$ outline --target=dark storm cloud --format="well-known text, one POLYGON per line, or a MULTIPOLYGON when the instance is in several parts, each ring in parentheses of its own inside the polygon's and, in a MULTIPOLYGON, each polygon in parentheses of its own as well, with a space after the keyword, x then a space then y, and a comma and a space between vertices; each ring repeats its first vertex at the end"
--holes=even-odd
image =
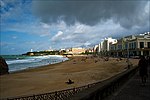
POLYGON ((147 6, 148 0, 40 0, 34 0, 33 3, 33 13, 42 19, 43 22, 48 23, 56 23, 60 21, 60 20, 64 20, 68 25, 72 25, 73 24, 77 21, 83 24, 92 25, 90 26, 97 24, 101 22, 106 21, 109 19, 114 19, 112 20, 116 23, 119 23, 122 27, 127 28, 131 28, 135 26, 140 26, 144 24, 148 24, 149 18, 149 13, 147 13, 146 14, 145 9, 146 4, 147 6))

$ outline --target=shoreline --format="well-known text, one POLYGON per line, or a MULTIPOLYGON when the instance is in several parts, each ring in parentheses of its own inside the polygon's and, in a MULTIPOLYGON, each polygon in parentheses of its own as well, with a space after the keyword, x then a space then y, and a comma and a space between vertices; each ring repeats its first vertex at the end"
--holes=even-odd
POLYGON ((43 68, 55 65, 63 63, 67 61, 69 61, 69 58, 68 60, 64 60, 66 61, 56 63, 45 65, 34 67, 29 67, 25 69, 14 71, 9 72, 9 74, 13 74, 18 73, 26 72, 34 70, 43 68))
MULTIPOLYGON (((60 64, 69 61, 73 60, 75 57, 84 57, 88 55, 74 55, 74 56, 68 56, 69 57, 63 56, 63 55, 56 55, 56 56, 62 56, 62 57, 65 57, 69 59, 62 62, 54 63, 53 64, 43 65, 42 66, 37 66, 37 67, 29 67, 25 69, 22 69, 23 70, 11 71, 11 72, 9 72, 9 74, 22 73, 22 72, 28 72, 28 71, 32 71, 32 70, 41 69, 43 68, 49 67, 54 65, 55 66, 55 65, 59 65, 60 64)), ((89 56, 91 56, 90 54, 89 56)), ((55 56, 55 55, 54 55, 55 56)), ((6 75, 7 75, 7 74, 6 75)))
MULTIPOLYGON (((0 76, 0 90, 1 90, 0 94, 0 98, 14 97, 18 96, 27 95, 38 94, 56 91, 78 87, 83 86, 87 84, 95 83, 96 82, 105 80, 117 74, 121 73, 128 69, 124 69, 127 67, 125 60, 127 59, 123 59, 122 61, 116 61, 116 58, 112 58, 111 57, 109 61, 104 61, 103 59, 99 58, 94 58, 90 56, 81 56, 75 57, 77 56, 69 58, 69 60, 60 63, 44 66, 42 66, 37 68, 29 69, 22 71, 11 73, 7 75, 4 75, 0 76), (68 85, 65 82, 69 80, 68 79, 74 80, 74 84, 68 85)), ((135 64, 137 64, 138 59, 132 59, 135 64)))
MULTIPOLYGON (((40 65, 40 64, 38 61, 35 63, 39 63, 38 65, 36 64, 37 65, 32 64, 34 65, 28 65, 30 66, 26 65, 19 67, 21 68, 18 67, 20 69, 13 69, 11 68, 16 67, 14 66, 8 64, 8 66, 12 67, 10 68, 9 69, 9 73, 13 73, 25 71, 31 69, 38 68, 51 65, 64 62, 65 61, 69 60, 70 59, 62 55, 44 55, 42 56, 25 56, 29 58, 30 57, 32 57, 30 58, 36 60, 38 59, 34 57, 39 57, 37 58, 41 57, 40 60, 42 58, 43 61, 45 59, 45 57, 50 57, 48 56, 53 57, 62 57, 60 58, 64 60, 60 61, 58 60, 57 62, 56 59, 53 63, 53 61, 51 62, 50 60, 51 58, 47 58, 47 60, 50 59, 49 60, 47 63, 46 61, 44 65, 44 63, 40 65), (44 56, 44 59, 43 58, 44 56)), ((14 61, 18 60, 17 58, 13 60, 8 60, 8 62, 10 61, 14 61)), ((26 62, 28 63, 26 64, 34 63, 36 62, 26 62)), ((26 59, 24 60, 29 60, 30 61, 30 59, 26 59)), ((15 64, 11 62, 10 64, 15 64)), ((16 55, 18 56, 21 57, 19 56, 21 55, 16 55)), ((16 62, 16 66, 18 65, 17 64, 16 62)), ((23 64, 25 64, 24 61, 23 64)), ((20 64, 22 63, 17 63, 19 64, 20 64)), ((19 61, 20 59, 19 57, 19 61)))

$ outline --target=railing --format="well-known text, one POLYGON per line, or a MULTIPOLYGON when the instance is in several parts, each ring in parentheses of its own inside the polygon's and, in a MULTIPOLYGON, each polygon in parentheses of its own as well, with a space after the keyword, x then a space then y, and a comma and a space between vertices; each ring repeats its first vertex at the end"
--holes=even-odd
POLYGON ((5 98, 1 100, 62 100, 68 99, 67 98, 72 96, 77 93, 93 86, 98 83, 92 83, 94 84, 90 84, 83 86, 75 88, 68 89, 59 91, 57 91, 49 93, 40 94, 28 96, 24 96, 12 98, 7 98, 5 99, 5 98))
POLYGON ((73 96, 67 99, 68 100, 102 100, 109 96, 116 91, 128 80, 137 72, 138 68, 139 67, 136 67, 132 69, 129 69, 126 71, 107 80, 97 84, 94 86, 85 90, 80 92, 81 93, 76 94, 73 96))
POLYGON ((83 86, 75 88, 69 89, 58 91, 53 92, 49 93, 40 94, 28 96, 24 96, 12 98, 6 98, 1 100, 101 100, 109 95, 119 88, 123 83, 127 80, 136 72, 137 68, 137 67, 133 69, 130 69, 111 78, 102 82, 98 82, 96 83, 90 84, 83 86))

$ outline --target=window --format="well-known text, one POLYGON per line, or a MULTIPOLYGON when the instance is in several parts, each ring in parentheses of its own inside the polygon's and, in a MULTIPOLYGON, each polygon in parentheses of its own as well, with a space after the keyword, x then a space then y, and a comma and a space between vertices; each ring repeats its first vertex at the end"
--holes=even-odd
POLYGON ((144 48, 144 42, 140 42, 140 48, 144 48))
POLYGON ((114 49, 113 45, 110 46, 111 50, 115 50, 114 49))
POLYGON ((133 48, 132 47, 132 43, 129 43, 129 49, 133 48))
POLYGON ((135 50, 136 46, 136 42, 133 43, 133 47, 135 50))
POLYGON ((136 47, 136 42, 133 42, 129 43, 129 49, 135 49, 136 47))
POLYGON ((125 49, 129 48, 128 47, 128 43, 125 43, 125 49))
POLYGON ((147 47, 150 48, 150 42, 147 42, 147 47))
POLYGON ((118 45, 118 50, 121 50, 122 49, 122 45, 118 45))

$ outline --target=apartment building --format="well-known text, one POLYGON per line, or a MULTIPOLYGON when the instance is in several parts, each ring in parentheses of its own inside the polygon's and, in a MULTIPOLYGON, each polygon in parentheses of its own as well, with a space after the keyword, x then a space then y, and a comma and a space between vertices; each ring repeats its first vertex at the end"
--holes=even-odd
POLYGON ((85 53, 86 50, 83 48, 70 48, 72 49, 68 49, 70 50, 66 53, 70 54, 74 54, 74 55, 78 54, 85 53))
POLYGON ((110 44, 114 44, 117 43, 117 39, 113 39, 110 37, 106 38, 105 37, 104 41, 100 42, 99 44, 94 47, 94 51, 98 53, 104 55, 102 54, 107 55, 109 50, 110 50, 110 44))
POLYGON ((118 42, 114 44, 110 44, 110 49, 109 54, 112 56, 122 56, 127 57, 128 55, 131 56, 138 56, 143 55, 147 56, 149 55, 150 57, 150 35, 148 32, 147 34, 133 35, 125 37, 122 38, 118 40, 118 42))

